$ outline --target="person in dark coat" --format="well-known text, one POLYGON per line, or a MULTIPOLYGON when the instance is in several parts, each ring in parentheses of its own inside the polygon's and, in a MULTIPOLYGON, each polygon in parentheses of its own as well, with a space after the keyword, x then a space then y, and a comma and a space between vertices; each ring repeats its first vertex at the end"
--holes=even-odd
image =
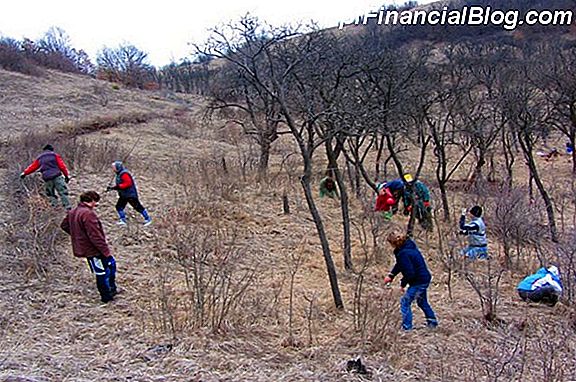
POLYGON ((71 238, 73 252, 74 256, 87 259, 89 265, 91 270, 96 276, 97 287, 101 297, 101 301, 105 303, 113 300, 113 296, 117 293, 117 289, 115 281, 116 269, 116 262, 110 251, 102 225, 94 210, 100 199, 100 195, 94 191, 88 191, 80 195, 80 202, 78 206, 70 211, 62 222, 61 227, 71 238))
POLYGON ((394 249, 394 254, 396 259, 396 263, 388 275, 384 280, 385 284, 390 284, 398 274, 402 274, 402 278, 400 284, 404 294, 400 301, 400 305, 402 317, 402 328, 405 332, 413 329, 411 304, 415 300, 420 308, 424 313, 428 327, 433 328, 437 327, 438 323, 436 316, 427 299, 427 290, 431 281, 431 275, 426 264, 425 260, 415 242, 399 230, 394 230, 388 235, 387 240, 394 249), (405 289, 407 285, 409 289, 405 289))
POLYGON ((59 154, 55 153, 52 145, 48 144, 43 147, 43 151, 20 175, 21 179, 39 170, 45 185, 45 193, 48 197, 52 207, 56 207, 58 204, 57 192, 60 197, 63 207, 69 211, 72 207, 69 200, 67 184, 70 180, 68 170, 64 162, 59 154))
POLYGON ((430 201, 430 192, 427 186, 422 182, 413 178, 411 174, 405 174, 404 177, 406 184, 404 188, 403 200, 404 204, 404 213, 407 217, 411 213, 413 208, 415 207, 415 216, 421 226, 428 231, 432 231, 433 227, 432 208, 430 201))
POLYGON ((119 198, 116 205, 116 209, 119 217, 118 225, 127 225, 125 207, 129 204, 144 217, 144 226, 151 224, 152 220, 144 206, 140 203, 137 190, 136 184, 133 177, 130 172, 126 169, 121 161, 115 161, 112 165, 113 170, 116 174, 114 186, 108 187, 106 191, 117 190, 119 198))

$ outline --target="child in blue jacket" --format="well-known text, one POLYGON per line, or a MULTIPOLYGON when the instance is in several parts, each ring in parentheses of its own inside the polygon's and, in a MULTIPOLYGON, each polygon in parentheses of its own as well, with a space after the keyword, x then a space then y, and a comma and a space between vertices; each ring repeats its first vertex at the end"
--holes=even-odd
POLYGON ((411 304, 416 300, 418 307, 423 311, 429 328, 435 328, 438 324, 436 316, 428 302, 427 291, 432 278, 427 266, 425 260, 415 242, 398 230, 394 230, 388 235, 387 240, 394 249, 394 254, 397 261, 389 274, 384 280, 385 284, 390 284, 397 274, 401 273, 403 277, 400 284, 403 291, 408 286, 400 302, 402 318, 402 328, 405 332, 413 329, 411 304))

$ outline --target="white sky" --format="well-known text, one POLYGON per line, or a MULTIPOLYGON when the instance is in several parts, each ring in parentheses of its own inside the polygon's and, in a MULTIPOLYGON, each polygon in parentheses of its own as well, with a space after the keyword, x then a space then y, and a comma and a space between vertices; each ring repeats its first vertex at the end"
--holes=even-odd
MULTIPOLYGON (((323 27, 335 26, 342 20, 346 20, 393 2, 389 0, 317 0, 285 0, 280 2, 271 0, 168 0, 150 2, 139 0, 102 0, 89 2, 76 0, 10 0, 3 2, 0 13, 0 36, 14 38, 20 40, 25 37, 34 40, 40 39, 51 26, 62 28, 70 37, 72 47, 86 51, 95 63, 96 53, 105 46, 114 48, 123 43, 129 43, 148 54, 150 63, 158 67, 190 56, 191 49, 189 43, 202 43, 207 35, 207 29, 221 23, 237 19, 248 12, 274 25, 290 22, 315 20, 323 27)), ((420 0, 421 5, 433 0, 420 0)), ((403 4, 404 0, 396 3, 403 4)))

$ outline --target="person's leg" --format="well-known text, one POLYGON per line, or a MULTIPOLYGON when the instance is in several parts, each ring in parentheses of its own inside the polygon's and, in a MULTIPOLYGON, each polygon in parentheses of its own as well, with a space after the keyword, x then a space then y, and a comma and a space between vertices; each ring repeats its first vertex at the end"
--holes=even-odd
POLYGON ((116 264, 114 256, 110 256, 106 258, 107 262, 107 271, 109 275, 108 277, 110 289, 113 296, 117 294, 117 288, 115 280, 116 270, 116 264))
POLYGON ((46 195, 49 199, 50 203, 52 207, 57 207, 58 204, 58 200, 55 191, 55 180, 54 179, 45 181, 45 191, 46 195))
POLYGON ((524 301, 526 301, 528 298, 528 291, 522 290, 518 290, 519 297, 524 301))
POLYGON ((63 207, 67 210, 71 209, 71 205, 69 199, 69 194, 67 186, 63 177, 64 176, 60 176, 54 179, 55 183, 55 188, 57 192, 60 197, 63 207))
POLYGON ((128 202, 128 199, 121 197, 119 197, 115 207, 117 212, 119 216, 120 222, 119 220, 118 224, 126 224, 126 215, 124 210, 128 202))
POLYGON ((421 217, 421 221, 420 223, 423 228, 428 231, 432 231, 434 226, 433 223, 432 211, 431 211, 430 207, 426 207, 422 204, 421 209, 422 207, 421 217))
POLYGON ((96 277, 97 288, 99 292, 101 297, 101 301, 106 303, 114 299, 111 290, 109 280, 110 271, 108 270, 106 258, 102 256, 97 257, 88 258, 88 262, 92 271, 96 277))
POLYGON ((140 202, 138 198, 129 198, 128 201, 132 207, 144 217, 146 223, 147 223, 151 222, 151 219, 147 211, 143 205, 140 202))
POLYGON ((421 286, 417 286, 418 290, 416 297, 416 301, 421 310, 424 312, 428 327, 437 327, 438 323, 436 316, 428 301, 427 296, 427 291, 428 285, 423 285, 421 286))
POLYGON ((407 331, 412 329, 412 316, 411 305, 415 298, 416 297, 417 289, 412 286, 410 286, 406 291, 402 297, 400 301, 400 308, 402 316, 402 329, 407 331))
POLYGON ((557 303, 558 299, 556 292, 553 287, 549 286, 545 286, 532 291, 531 292, 531 301, 538 302, 553 306, 557 303))

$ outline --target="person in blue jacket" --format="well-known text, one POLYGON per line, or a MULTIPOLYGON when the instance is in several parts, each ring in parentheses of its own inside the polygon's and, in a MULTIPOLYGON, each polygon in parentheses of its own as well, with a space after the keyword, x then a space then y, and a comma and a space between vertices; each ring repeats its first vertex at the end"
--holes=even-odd
POLYGON ((427 299, 427 290, 431 281, 431 275, 426 264, 425 260, 415 242, 399 230, 394 230, 388 234, 387 240, 394 249, 394 254, 396 259, 396 263, 388 275, 384 280, 385 284, 390 284, 399 273, 403 275, 400 284, 404 294, 400 301, 400 305, 402 317, 402 328, 405 332, 413 329, 411 304, 415 299, 417 304, 424 313, 428 327, 433 328, 437 327, 438 323, 436 316, 427 299), (404 290, 407 285, 408 289, 404 290))
POLYGON ((544 303, 550 306, 554 306, 562 294, 563 288, 558 268, 553 265, 547 268, 542 267, 533 274, 526 277, 518 284, 517 289, 519 295, 522 300, 540 303, 544 303))

